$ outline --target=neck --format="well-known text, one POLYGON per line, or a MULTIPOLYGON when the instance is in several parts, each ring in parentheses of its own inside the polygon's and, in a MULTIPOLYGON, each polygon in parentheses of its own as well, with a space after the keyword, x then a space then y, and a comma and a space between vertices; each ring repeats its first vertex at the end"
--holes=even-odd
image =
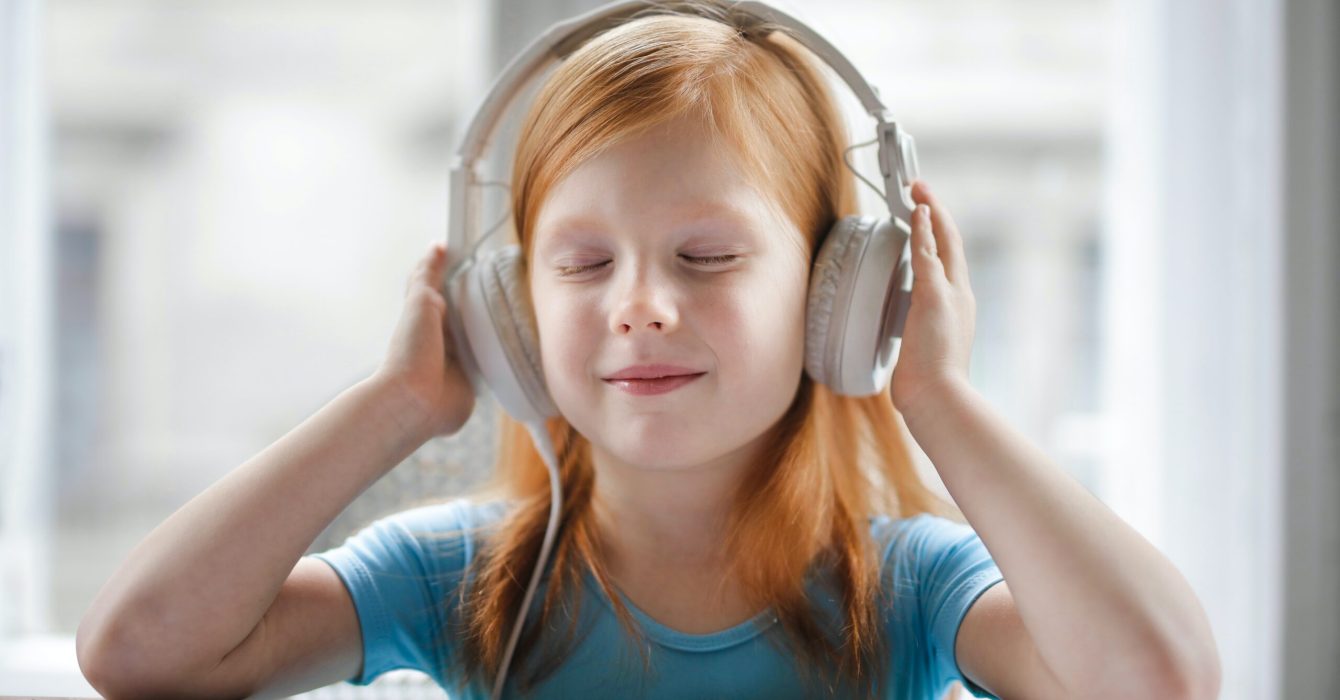
POLYGON ((728 568, 725 535, 738 487, 767 440, 761 437, 737 450, 698 466, 670 469, 648 469, 628 464, 594 446, 592 453, 596 475, 596 484, 593 507, 607 563, 617 578, 620 571, 668 568, 683 571, 723 571, 728 568))

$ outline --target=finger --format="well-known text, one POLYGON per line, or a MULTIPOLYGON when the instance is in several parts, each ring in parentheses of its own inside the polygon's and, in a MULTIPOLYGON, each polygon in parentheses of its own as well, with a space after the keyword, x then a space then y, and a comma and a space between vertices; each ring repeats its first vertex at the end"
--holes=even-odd
POLYGON ((931 191, 928 184, 923 180, 915 180, 912 192, 913 200, 930 207, 933 236, 936 240, 947 278, 954 283, 959 284, 967 280, 967 266, 962 239, 956 224, 949 212, 931 191))
POLYGON ((447 258, 444 244, 440 243, 434 243, 425 255, 424 260, 427 271, 441 271, 445 264, 447 258))
POLYGON ((938 253, 937 243, 931 229, 931 221, 929 213, 929 207, 925 205, 918 205, 914 211, 912 231, 913 268, 914 276, 923 279, 933 279, 943 277, 944 269, 938 253))
POLYGON ((444 245, 439 243, 434 245, 428 256, 428 264, 425 276, 425 283, 435 289, 440 290, 444 289, 444 282, 443 273, 448 261, 444 245))
POLYGON ((419 284, 435 289, 440 288, 442 283, 442 272, 446 263, 445 246, 440 243, 433 243, 418 261, 407 279, 406 288, 407 292, 419 284))

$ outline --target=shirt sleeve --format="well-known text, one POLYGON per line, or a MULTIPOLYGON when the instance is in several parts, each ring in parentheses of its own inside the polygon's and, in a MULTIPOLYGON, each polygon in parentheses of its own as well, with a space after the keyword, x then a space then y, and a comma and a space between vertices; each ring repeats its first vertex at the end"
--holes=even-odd
POLYGON ((363 663, 359 673, 347 681, 355 685, 366 685, 385 672, 396 669, 411 669, 423 672, 442 682, 443 666, 454 649, 444 627, 455 615, 456 588, 473 553, 473 541, 467 528, 465 500, 420 507, 383 517, 346 539, 342 545, 310 556, 328 563, 347 587, 356 610, 362 637, 363 663))
POLYGON ((955 680, 961 682, 968 691, 979 698, 997 698, 967 678, 960 670, 955 653, 956 636, 962 620, 974 602, 991 586, 1003 580, 1003 576, 979 537, 970 526, 937 516, 924 514, 914 517, 908 524, 908 543, 917 573, 918 599, 931 657, 932 684, 940 693, 955 680))

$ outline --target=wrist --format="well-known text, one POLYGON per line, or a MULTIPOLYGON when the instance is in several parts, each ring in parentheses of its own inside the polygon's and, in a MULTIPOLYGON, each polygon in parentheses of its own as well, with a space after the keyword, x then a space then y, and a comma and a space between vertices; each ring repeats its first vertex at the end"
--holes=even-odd
POLYGON ((425 400, 403 377, 379 371, 360 382, 367 388, 377 414, 388 420, 402 437, 419 445, 434 436, 431 413, 425 400))
POLYGON ((914 430, 913 424, 926 423, 951 410, 967 398, 974 390, 966 377, 947 375, 922 382, 900 395, 895 407, 902 415, 910 430, 914 430))

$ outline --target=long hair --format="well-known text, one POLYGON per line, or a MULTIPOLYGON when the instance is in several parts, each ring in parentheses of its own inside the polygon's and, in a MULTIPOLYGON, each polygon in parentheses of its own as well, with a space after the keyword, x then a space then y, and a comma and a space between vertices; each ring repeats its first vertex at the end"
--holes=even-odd
MULTIPOLYGON (((566 175, 613 144, 680 116, 694 116, 739 158, 744 169, 806 237, 812 263, 824 236, 840 216, 857 214, 855 179, 841 160, 847 141, 842 116, 813 57, 783 32, 748 31, 728 2, 669 3, 593 37, 556 68, 539 90, 521 127, 512 167, 511 214, 528 261, 533 247, 532 226, 548 192, 566 175)), ((734 500, 725 537, 733 573, 757 610, 771 605, 783 634, 779 643, 793 654, 807 679, 820 681, 830 693, 850 682, 867 695, 882 684, 887 648, 881 629, 880 557, 870 535, 869 518, 879 514, 902 518, 926 512, 962 519, 960 513, 921 482, 905 440, 902 422, 887 393, 858 398, 839 396, 803 375, 792 404, 772 429, 777 437, 749 470, 734 500), (826 628, 807 594, 805 581, 816 566, 832 573, 840 618, 836 630, 826 628)), ((462 682, 491 680, 498 668, 541 546, 550 509, 548 472, 525 427, 501 413, 494 476, 473 497, 504 496, 513 505, 485 540, 458 591, 458 617, 451 625, 460 645, 456 661, 462 682)), ((511 668, 523 693, 557 669, 575 643, 584 573, 589 573, 613 603, 619 621, 648 661, 640 629, 610 582, 591 505, 596 484, 589 441, 559 415, 545 425, 558 453, 563 510, 538 621, 528 618, 511 668), (562 637, 540 633, 564 629, 562 637)))

